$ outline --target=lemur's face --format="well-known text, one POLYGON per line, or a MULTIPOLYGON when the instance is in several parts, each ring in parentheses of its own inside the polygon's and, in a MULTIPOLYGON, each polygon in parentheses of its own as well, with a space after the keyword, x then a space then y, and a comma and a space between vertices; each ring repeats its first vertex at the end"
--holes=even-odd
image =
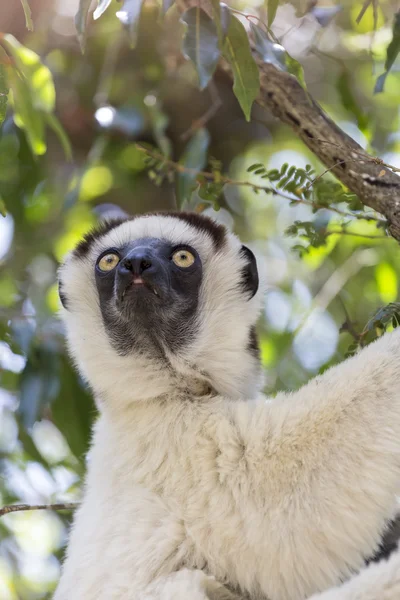
POLYGON ((96 285, 98 292, 100 308, 105 326, 116 349, 123 354, 135 347, 147 348, 151 345, 160 350, 164 346, 171 350, 176 350, 196 333, 197 325, 197 312, 202 275, 202 261, 195 248, 187 244, 174 244, 162 239, 147 237, 130 241, 119 247, 110 247, 99 254, 94 267, 96 285))
POLYGON ((244 379, 244 372, 259 373, 259 362, 254 327, 259 312, 258 273, 254 255, 222 226, 204 216, 184 213, 148 214, 124 221, 106 223, 86 236, 60 269, 60 296, 64 309, 63 314, 71 350, 88 379, 100 378, 98 365, 103 362, 106 369, 139 369, 164 364, 168 370, 187 374, 191 369, 209 382, 215 379, 214 370, 224 382, 220 387, 238 395, 249 385, 244 379))

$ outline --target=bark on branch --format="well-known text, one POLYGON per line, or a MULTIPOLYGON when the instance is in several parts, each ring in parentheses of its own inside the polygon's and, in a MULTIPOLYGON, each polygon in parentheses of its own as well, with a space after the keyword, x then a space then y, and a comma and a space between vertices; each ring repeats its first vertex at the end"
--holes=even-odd
POLYGON ((33 505, 21 504, 7 505, 0 508, 0 517, 15 512, 27 511, 38 510, 73 510, 79 506, 79 503, 65 503, 45 504, 33 505))
MULTIPOLYGON (((383 164, 382 160, 367 154, 362 147, 337 126, 292 75, 279 70, 270 63, 264 63, 253 48, 252 50, 260 73, 260 94, 256 102, 268 110, 283 123, 289 125, 321 162, 334 173, 341 182, 357 195, 363 204, 377 211, 386 217, 390 234, 400 242, 400 177, 383 164)), ((182 12, 193 6, 200 6, 211 15, 210 7, 207 0, 177 0, 178 10, 182 12)), ((227 61, 221 60, 221 67, 233 79, 232 71, 227 61)))

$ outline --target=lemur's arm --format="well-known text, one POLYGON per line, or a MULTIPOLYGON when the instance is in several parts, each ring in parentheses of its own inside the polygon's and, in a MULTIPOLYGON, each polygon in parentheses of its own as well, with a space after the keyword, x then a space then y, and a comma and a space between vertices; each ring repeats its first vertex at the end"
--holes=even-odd
POLYGON ((228 439, 228 430, 221 429, 218 436, 221 453, 218 459, 220 477, 236 496, 240 495, 254 507, 259 520, 251 522, 253 543, 265 554, 265 539, 275 552, 271 554, 283 590, 276 589, 276 597, 296 597, 296 590, 302 589, 309 594, 346 578, 377 550, 385 525, 394 514, 396 493, 400 490, 400 334, 396 331, 384 336, 351 358, 314 379, 296 393, 278 395, 274 400, 251 403, 232 403, 229 409, 236 433, 236 439, 228 439))
POLYGON ((313 596, 308 600, 398 600, 400 597, 400 550, 390 556, 389 560, 384 560, 378 563, 370 565, 359 574, 343 585, 319 594, 313 596))

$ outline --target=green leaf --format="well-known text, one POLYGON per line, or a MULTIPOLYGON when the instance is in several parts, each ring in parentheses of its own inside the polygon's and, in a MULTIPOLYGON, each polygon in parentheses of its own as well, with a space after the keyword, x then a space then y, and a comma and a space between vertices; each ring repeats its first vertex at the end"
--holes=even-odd
POLYGON ((306 86, 303 67, 300 63, 286 52, 286 63, 287 69, 290 74, 294 75, 303 88, 306 90, 306 86))
POLYGON ((53 111, 55 106, 55 88, 50 70, 41 61, 39 56, 34 52, 21 44, 10 33, 3 36, 2 41, 6 48, 13 58, 16 66, 29 88, 30 100, 32 104, 36 109, 48 112, 53 111))
POLYGON ((57 136, 60 142, 64 152, 66 158, 68 162, 72 162, 72 148, 68 137, 64 129, 59 121, 55 115, 51 113, 45 115, 45 119, 47 123, 51 128, 57 136))
POLYGON ((31 359, 29 359, 21 375, 20 384, 20 400, 18 409, 23 425, 29 430, 41 415, 43 407, 51 401, 57 393, 59 385, 59 381, 57 371, 57 356, 46 348, 40 347, 35 350, 31 359))
POLYGON ((374 94, 383 92, 386 78, 396 59, 400 51, 400 11, 397 11, 394 16, 392 32, 392 39, 387 48, 387 52, 385 64, 385 72, 378 77, 375 85, 374 94))
POLYGON ((217 28, 220 48, 222 50, 225 37, 229 28, 229 25, 231 13, 228 6, 224 3, 222 3, 218 0, 211 0, 212 7, 213 11, 214 21, 217 28))
POLYGON ((162 111, 160 107, 155 103, 154 105, 150 105, 147 107, 152 128, 154 137, 156 141, 158 146, 165 157, 168 158, 171 156, 172 148, 171 142, 165 133, 167 127, 169 123, 169 119, 166 114, 162 111))
POLYGON ((275 18, 277 10, 279 4, 279 0, 267 0, 267 4, 268 22, 268 27, 271 27, 275 18))
POLYGON ((206 12, 197 6, 189 9, 182 16, 180 20, 188 26, 183 41, 182 50, 185 57, 191 60, 195 66, 199 78, 200 90, 204 89, 212 77, 218 62, 220 56, 218 32, 217 28, 213 20, 208 16, 206 12))
POLYGON ((202 128, 195 133, 187 145, 179 163, 188 170, 178 174, 177 181, 177 193, 178 205, 181 207, 184 201, 188 201, 195 186, 195 182, 199 171, 203 169, 207 161, 207 151, 209 144, 210 137, 208 131, 202 128))
POLYGON ((247 168, 247 172, 252 172, 259 168, 263 167, 265 166, 261 163, 254 163, 247 168))
POLYGON ((91 396, 88 392, 80 383, 75 373, 67 360, 63 357, 59 374, 60 378, 60 387, 59 392, 51 405, 51 410, 53 421, 63 434, 67 441, 72 452, 79 460, 83 461, 89 446, 91 426, 95 412, 94 404, 91 396))
POLYGON ((388 74, 386 71, 383 73, 377 78, 374 89, 374 94, 381 93, 384 91, 384 85, 388 74))
POLYGON ((385 63, 385 67, 386 71, 390 70, 394 63, 400 50, 400 11, 394 14, 393 31, 393 36, 391 41, 387 49, 387 55, 385 63))
POLYGON ((6 217, 7 212, 6 210, 6 206, 4 201, 2 197, 0 195, 0 214, 4 217, 6 217))
POLYGON ((127 28, 129 35, 131 48, 135 47, 137 41, 138 29, 140 18, 141 11, 143 0, 125 0, 123 5, 119 11, 116 14, 121 23, 127 28))
POLYGON ((25 130, 28 141, 34 154, 41 155, 46 151, 45 134, 45 126, 46 122, 52 127, 60 139, 67 156, 71 155, 68 141, 59 123, 53 114, 55 106, 55 88, 50 70, 40 60, 38 55, 18 42, 11 34, 3 35, 2 41, 5 47, 14 60, 15 68, 9 67, 7 72, 12 93, 12 100, 14 107, 14 122, 21 128, 25 130))
MULTIPOLYGON (((0 63, 0 127, 5 119, 6 113, 7 105, 9 89, 5 64, 0 63)), ((4 59, 7 58, 5 53, 1 48, 0 53, 0 61, 3 57, 4 52, 4 59)))
POLYGON ((26 27, 29 31, 33 31, 34 28, 32 19, 31 12, 28 2, 28 0, 21 0, 21 3, 24 11, 25 17, 26 27))
POLYGON ((259 72, 251 53, 248 37, 244 27, 237 18, 231 15, 230 23, 223 49, 223 55, 230 64, 233 70, 234 80, 233 90, 245 115, 246 121, 250 120, 252 104, 259 94, 259 72))
POLYGON ((8 71, 9 82, 12 89, 12 94, 14 110, 14 120, 17 126, 25 131, 27 139, 32 151, 36 155, 40 155, 44 154, 46 150, 45 133, 43 114, 35 108, 32 102, 31 91, 25 79, 22 75, 13 68, 8 71))
POLYGON ((110 5, 112 1, 113 0, 98 0, 98 5, 95 10, 93 14, 93 19, 96 20, 102 16, 102 15, 107 9, 110 5))
POLYGON ((49 464, 46 460, 38 450, 32 438, 21 423, 19 423, 18 430, 18 437, 23 446, 24 450, 29 456, 33 460, 41 464, 47 468, 49 468, 49 464))
POLYGON ((261 28, 253 23, 251 23, 251 28, 254 38, 255 48, 260 57, 262 58, 263 62, 272 64, 281 70, 286 70, 286 54, 285 49, 281 45, 270 40, 267 33, 261 28))
POLYGON ((219 210, 219 199, 222 193, 225 183, 223 182, 211 182, 211 181, 199 186, 198 193, 199 197, 203 200, 208 204, 212 206, 214 210, 219 210))
POLYGON ((362 132, 366 131, 368 124, 368 119, 366 115, 359 106, 353 93, 353 83, 354 79, 347 69, 343 68, 341 73, 338 78, 336 86, 339 93, 342 105, 347 110, 356 118, 358 127, 362 132))
POLYGON ((16 346, 18 351, 22 352, 24 355, 28 355, 31 347, 33 338, 35 333, 35 324, 31 320, 22 318, 15 318, 11 320, 10 327, 13 342, 16 346))
POLYGON ((81 48, 82 53, 84 53, 86 45, 87 30, 87 18, 91 3, 91 0, 80 0, 79 4, 79 8, 77 13, 75 17, 75 25, 77 33, 78 40, 81 48))

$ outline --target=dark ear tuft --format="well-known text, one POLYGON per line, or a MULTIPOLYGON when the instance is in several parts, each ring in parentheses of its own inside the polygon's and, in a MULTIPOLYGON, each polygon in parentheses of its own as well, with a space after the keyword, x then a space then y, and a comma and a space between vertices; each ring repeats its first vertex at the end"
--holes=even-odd
POLYGON ((241 254, 246 258, 247 264, 243 269, 243 273, 242 284, 244 291, 249 293, 249 300, 256 294, 259 286, 259 279, 256 259, 253 253, 250 249, 243 245, 241 249, 241 254))
POLYGON ((67 311, 68 309, 68 303, 67 298, 63 290, 62 285, 60 279, 58 283, 58 287, 59 297, 62 305, 67 311))

